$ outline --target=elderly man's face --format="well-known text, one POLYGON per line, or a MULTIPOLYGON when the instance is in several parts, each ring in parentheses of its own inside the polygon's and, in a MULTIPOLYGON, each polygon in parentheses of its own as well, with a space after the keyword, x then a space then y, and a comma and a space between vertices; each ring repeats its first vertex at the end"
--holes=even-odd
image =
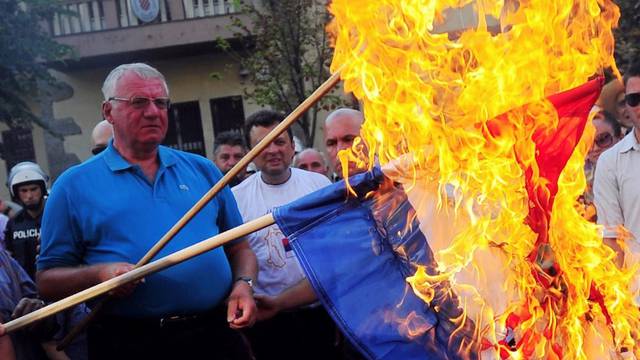
POLYGON ((323 158, 318 152, 314 151, 304 151, 297 156, 295 163, 295 167, 305 170, 314 172, 327 176, 328 168, 323 158))
MULTIPOLYGON (((105 103, 103 110, 105 118, 113 125, 115 142, 118 147, 124 147, 132 151, 146 150, 157 146, 163 141, 167 131, 168 123, 168 109, 157 106, 152 100, 144 107, 137 107, 126 101, 119 101, 113 100, 105 103)), ((163 81, 157 78, 143 79, 133 72, 127 72, 118 80, 114 97, 129 99, 137 97, 153 99, 168 97, 163 81)))

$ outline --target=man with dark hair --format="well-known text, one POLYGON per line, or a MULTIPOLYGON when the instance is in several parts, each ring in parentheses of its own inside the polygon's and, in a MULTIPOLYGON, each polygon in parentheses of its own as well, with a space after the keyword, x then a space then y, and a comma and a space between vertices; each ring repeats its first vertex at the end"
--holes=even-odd
MULTIPOLYGON (((235 131, 226 131, 217 135, 214 141, 214 162, 221 172, 225 174, 235 166, 247 153, 247 148, 241 134, 235 131)), ((232 187, 240 183, 246 176, 246 169, 243 169, 228 185, 232 187)))
MULTIPOLYGON (((232 189, 244 221, 249 221, 269 213, 276 207, 286 204, 330 184, 326 176, 291 167, 294 151, 293 137, 290 131, 280 135, 263 150, 254 160, 258 172, 254 174, 232 189)), ((257 360, 276 359, 336 359, 336 350, 334 346, 335 326, 322 306, 294 307, 265 321, 256 323, 254 327, 247 330, 257 360)), ((259 276, 255 289, 257 295, 275 296, 304 279, 304 275, 293 250, 279 228, 274 225, 249 235, 249 241, 258 259, 259 276)), ((285 117, 281 114, 267 109, 251 115, 246 121, 245 134, 248 138, 250 147, 254 147, 274 129, 285 117)))
MULTIPOLYGON (((37 282, 41 296, 51 299, 60 299, 128 272, 176 222, 220 180, 221 174, 212 162, 200 156, 161 146, 168 129, 169 90, 163 75, 148 64, 123 64, 111 71, 103 84, 103 117, 113 125, 114 135, 106 150, 81 164, 68 169, 58 178, 49 198, 43 219, 41 252, 38 261, 37 282)), ((257 271, 256 257, 243 237, 187 261, 146 277, 144 282, 124 285, 113 291, 114 298, 88 329, 90 359, 153 358, 163 359, 184 358, 250 359, 237 328, 253 325, 256 309, 251 286, 257 271)), ((226 187, 213 199, 165 247, 157 256, 162 257, 243 224, 231 191, 226 187)))
MULTIPOLYGON (((604 236, 604 242, 618 252, 617 263, 621 266, 632 266, 640 261, 640 187, 637 182, 640 177, 640 61, 632 64, 624 74, 625 94, 625 99, 627 110, 634 127, 632 131, 619 142, 601 154, 597 162, 594 183, 594 199, 597 211, 597 222, 605 227, 604 236), (624 241, 629 251, 625 254, 617 241, 624 241)), ((633 290, 637 290, 640 283, 637 277, 631 284, 633 290)))
MULTIPOLYGON (((278 112, 270 110, 262 110, 253 114, 246 119, 245 123, 244 134, 246 143, 250 148, 254 146, 251 145, 251 139, 250 132, 253 128, 258 127, 271 127, 272 125, 276 125, 283 121, 285 117, 284 115, 278 112)), ((293 133, 291 128, 287 128, 286 132, 289 138, 290 143, 294 146, 293 133)))

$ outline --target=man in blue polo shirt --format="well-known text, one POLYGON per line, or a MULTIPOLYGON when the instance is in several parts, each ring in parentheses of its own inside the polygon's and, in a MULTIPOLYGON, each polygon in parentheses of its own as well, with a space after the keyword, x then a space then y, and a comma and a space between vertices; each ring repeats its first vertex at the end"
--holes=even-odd
MULTIPOLYGON (((62 298, 131 270, 136 262, 221 178, 221 173, 210 161, 202 157, 160 146, 167 131, 169 99, 167 85, 161 73, 146 64, 126 64, 116 68, 107 77, 103 86, 104 101, 102 107, 104 118, 113 125, 114 135, 106 150, 85 162, 66 171, 55 183, 46 207, 42 225, 41 253, 38 262, 37 282, 41 295, 51 299, 62 298)), ((257 274, 256 258, 246 241, 241 239, 146 278, 144 282, 120 287, 113 293, 117 298, 88 329, 90 358, 192 358, 199 354, 216 359, 247 358, 243 343, 235 329, 253 325, 256 311, 251 285, 257 274)), ((241 224, 242 220, 230 190, 225 188, 187 224, 156 257, 162 257, 241 224)))

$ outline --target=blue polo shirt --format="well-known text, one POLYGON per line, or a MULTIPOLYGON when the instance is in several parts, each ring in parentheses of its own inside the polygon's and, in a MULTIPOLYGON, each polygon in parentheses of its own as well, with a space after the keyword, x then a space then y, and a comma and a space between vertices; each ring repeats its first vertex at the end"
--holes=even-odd
MULTIPOLYGON (((129 164, 110 143, 105 151, 83 163, 67 170, 59 177, 53 187, 45 208, 41 231, 41 252, 37 262, 38 270, 113 262, 136 263, 222 176, 212 162, 200 156, 159 146, 160 165, 154 183, 149 182, 138 165, 129 164)), ((111 313, 132 317, 148 317, 195 313, 210 309, 225 299, 231 287, 231 270, 223 248, 218 248, 147 277, 146 282, 138 286, 131 297, 114 301, 111 313)), ((241 224, 242 220, 230 189, 226 187, 181 230, 155 258, 160 258, 241 224)))

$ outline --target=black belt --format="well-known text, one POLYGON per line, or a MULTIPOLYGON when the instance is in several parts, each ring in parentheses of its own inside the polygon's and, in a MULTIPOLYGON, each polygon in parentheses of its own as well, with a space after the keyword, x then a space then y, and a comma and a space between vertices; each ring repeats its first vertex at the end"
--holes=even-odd
POLYGON ((157 330, 183 328, 197 326, 201 324, 211 324, 217 321, 225 322, 226 316, 226 306, 219 306, 209 311, 197 314, 173 315, 168 315, 160 317, 151 317, 139 318, 127 317, 105 314, 97 321, 97 326, 110 327, 125 327, 131 330, 157 330))

